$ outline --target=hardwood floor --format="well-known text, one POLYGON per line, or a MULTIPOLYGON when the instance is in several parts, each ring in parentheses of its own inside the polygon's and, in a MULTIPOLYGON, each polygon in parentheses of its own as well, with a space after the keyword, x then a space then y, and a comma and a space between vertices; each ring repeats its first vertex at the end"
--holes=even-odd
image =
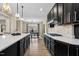
POLYGON ((50 56, 50 54, 44 44, 43 40, 36 38, 38 37, 33 37, 30 41, 30 46, 27 51, 26 50, 25 56, 50 56))

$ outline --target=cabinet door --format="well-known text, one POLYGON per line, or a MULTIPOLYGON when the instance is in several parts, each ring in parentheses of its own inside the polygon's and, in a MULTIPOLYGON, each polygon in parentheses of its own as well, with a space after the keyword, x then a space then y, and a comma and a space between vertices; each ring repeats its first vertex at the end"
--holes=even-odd
POLYGON ((54 55, 54 41, 51 37, 50 47, 50 51, 51 55, 54 55))
POLYGON ((74 25, 74 34, 76 39, 79 39, 79 25, 74 25))
POLYGON ((51 14, 51 20, 55 19, 54 18, 54 9, 52 8, 50 12, 51 14))
POLYGON ((57 18, 58 14, 57 16, 58 11, 57 6, 58 8, 58 4, 55 4, 53 8, 54 16, 54 20, 57 20, 57 18))
POLYGON ((12 45, 6 49, 1 52, 0 51, 0 56, 18 56, 19 51, 18 50, 18 43, 16 43, 12 45))
POLYGON ((24 40, 23 38, 20 42, 20 56, 23 56, 24 54, 24 40))
POLYGON ((63 3, 58 3, 58 24, 63 24, 63 14, 64 16, 63 11, 64 13, 63 6, 64 6, 63 3))
POLYGON ((79 3, 75 3, 73 4, 74 6, 74 11, 75 17, 75 21, 79 22, 79 3))
POLYGON ((57 41, 55 41, 54 50, 54 54, 57 56, 67 56, 67 52, 68 48, 67 50, 67 45, 61 42, 57 41))
POLYGON ((77 56, 77 51, 76 46, 70 45, 69 52, 69 56, 77 56))
POLYGON ((48 22, 51 21, 51 12, 49 12, 47 16, 48 22))
POLYGON ((73 22, 75 18, 74 15, 74 10, 73 3, 64 3, 64 23, 68 23, 73 22))

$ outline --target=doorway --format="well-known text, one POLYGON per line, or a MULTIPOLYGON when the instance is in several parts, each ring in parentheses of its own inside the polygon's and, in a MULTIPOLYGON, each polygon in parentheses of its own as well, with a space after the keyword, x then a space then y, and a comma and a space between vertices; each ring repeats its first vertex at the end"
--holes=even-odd
POLYGON ((40 29, 39 24, 32 23, 34 24, 30 23, 32 24, 28 24, 28 32, 31 33, 31 38, 35 38, 35 37, 39 38, 39 33, 40 29))

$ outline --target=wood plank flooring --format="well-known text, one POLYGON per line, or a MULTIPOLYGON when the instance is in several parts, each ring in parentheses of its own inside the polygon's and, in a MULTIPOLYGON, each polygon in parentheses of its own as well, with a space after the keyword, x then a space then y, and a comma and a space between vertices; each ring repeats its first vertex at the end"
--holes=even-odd
POLYGON ((30 41, 30 46, 27 51, 26 50, 25 56, 50 56, 50 54, 44 44, 43 40, 36 38, 38 37, 33 37, 30 41))

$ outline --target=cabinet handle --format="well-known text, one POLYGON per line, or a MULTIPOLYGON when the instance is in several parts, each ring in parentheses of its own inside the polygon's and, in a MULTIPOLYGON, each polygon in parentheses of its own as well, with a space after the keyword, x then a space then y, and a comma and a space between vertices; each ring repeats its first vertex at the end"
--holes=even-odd
POLYGON ((62 15, 61 18, 61 25, 63 22, 62 23, 63 19, 62 21, 62 15))
POLYGON ((70 22, 70 16, 71 16, 69 11, 69 21, 67 22, 70 22))
POLYGON ((75 17, 75 22, 76 20, 76 11, 74 11, 75 17))

